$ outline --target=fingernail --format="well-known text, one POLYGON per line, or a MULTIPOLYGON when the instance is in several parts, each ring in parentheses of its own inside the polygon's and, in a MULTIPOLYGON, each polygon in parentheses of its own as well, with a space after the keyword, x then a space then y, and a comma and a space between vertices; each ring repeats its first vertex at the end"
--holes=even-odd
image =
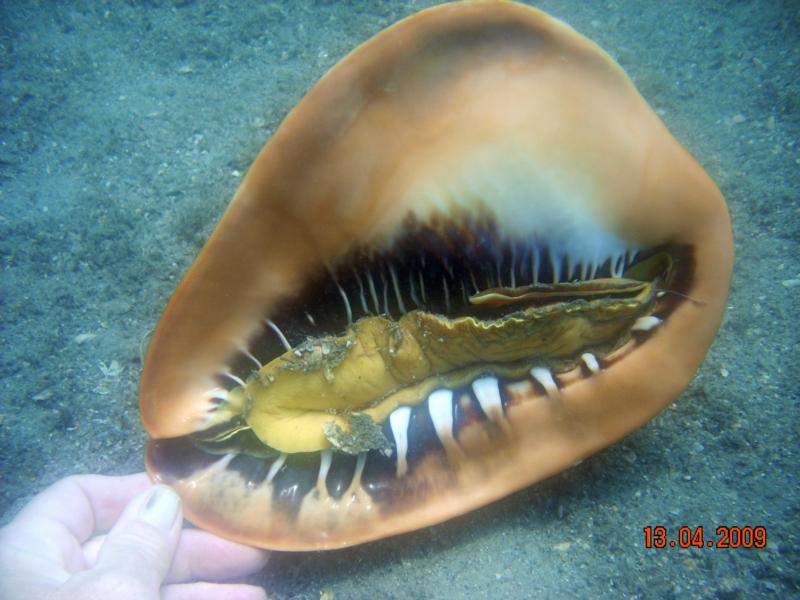
POLYGON ((140 512, 140 516, 142 520, 160 529, 168 529, 172 527, 178 515, 180 508, 180 500, 177 494, 169 487, 162 485, 158 485, 153 490, 150 496, 145 502, 140 512))

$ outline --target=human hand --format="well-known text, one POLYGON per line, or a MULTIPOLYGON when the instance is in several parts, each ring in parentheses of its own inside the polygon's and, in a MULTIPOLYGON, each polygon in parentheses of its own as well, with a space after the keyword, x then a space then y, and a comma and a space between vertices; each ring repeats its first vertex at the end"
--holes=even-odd
POLYGON ((92 475, 70 476, 56 483, 34 498, 0 533, 0 600, 158 600, 266 600, 266 592, 257 586, 198 582, 202 580, 216 581, 246 576, 261 569, 266 562, 269 553, 227 541, 200 530, 184 530, 180 500, 173 490, 163 485, 153 486, 144 473, 121 477, 92 475), (108 529, 106 536, 97 534, 108 529))

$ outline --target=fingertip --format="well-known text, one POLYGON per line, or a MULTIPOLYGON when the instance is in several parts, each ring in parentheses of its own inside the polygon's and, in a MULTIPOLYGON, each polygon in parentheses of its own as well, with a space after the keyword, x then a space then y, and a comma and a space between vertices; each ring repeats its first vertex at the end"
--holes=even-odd
POLYGON ((139 509, 139 516, 143 521, 163 530, 168 531, 172 529, 181 514, 181 502, 179 496, 169 487, 165 485, 156 485, 147 492, 148 496, 141 505, 139 509))
POLYGON ((125 508, 118 521, 109 532, 99 551, 95 568, 134 574, 138 577, 144 578, 152 585, 160 585, 169 571, 181 533, 182 514, 180 501, 176 493, 166 486, 160 485, 152 487, 133 498, 125 508))
POLYGON ((182 582, 192 580, 208 580, 217 581, 233 579, 246 576, 261 571, 271 555, 269 551, 246 546, 220 538, 206 531, 191 529, 182 533, 168 579, 172 582, 182 582))
POLYGON ((268 597, 264 589, 256 586, 250 586, 253 590, 253 595, 245 599, 240 600, 268 600, 268 597))

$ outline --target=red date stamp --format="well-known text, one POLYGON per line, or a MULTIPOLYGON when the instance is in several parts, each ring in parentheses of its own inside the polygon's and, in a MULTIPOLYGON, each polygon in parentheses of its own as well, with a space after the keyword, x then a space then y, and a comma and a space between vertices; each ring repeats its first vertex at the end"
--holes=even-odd
POLYGON ((713 537, 705 537, 703 526, 690 527, 686 526, 679 527, 676 536, 671 537, 666 527, 662 526, 647 526, 643 528, 645 540, 645 548, 651 549, 672 548, 716 548, 720 549, 737 548, 765 548, 767 544, 767 529, 762 526, 718 526, 713 537))

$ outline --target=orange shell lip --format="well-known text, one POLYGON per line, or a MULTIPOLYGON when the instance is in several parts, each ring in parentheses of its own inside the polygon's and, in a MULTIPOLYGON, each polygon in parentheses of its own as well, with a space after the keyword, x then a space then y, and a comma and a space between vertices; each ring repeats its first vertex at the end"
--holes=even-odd
MULTIPOLYGON (((226 537, 256 546, 289 550, 338 548, 412 530, 464 513, 563 470, 647 422, 674 399, 692 378, 721 322, 732 270, 733 250, 728 210, 716 185, 665 128, 622 71, 604 52, 567 26, 537 10, 509 2, 448 3, 403 20, 359 47, 328 73, 294 109, 256 159, 210 240, 170 300, 150 345, 140 386, 141 420, 152 439, 145 458, 152 477, 176 487, 192 522, 226 537), (507 366, 499 359, 471 364, 461 375, 425 388, 416 404, 398 400, 387 409, 345 407, 339 416, 370 409, 391 445, 388 457, 375 447, 349 453, 322 446, 313 452, 274 452, 259 442, 246 418, 254 405, 240 361, 264 362, 254 348, 263 336, 294 346, 317 328, 341 322, 343 297, 349 322, 378 313, 411 313, 412 301, 428 313, 448 313, 463 282, 502 320, 520 305, 552 298, 559 316, 604 294, 584 289, 577 301, 565 280, 617 279, 640 258, 658 252, 667 253, 674 266, 662 285, 668 293, 647 296, 605 345, 584 340, 590 318, 572 317, 548 350, 507 366), (310 323, 286 328, 282 315, 291 309, 310 323), (433 290, 433 278, 446 282, 434 300, 421 301, 422 289, 433 290), (242 415, 235 428, 221 416, 235 404, 242 415), (551 291, 537 286, 538 277, 558 282, 551 291), (524 276, 537 285, 517 293, 524 276), (362 274, 375 272, 375 292, 362 274)), ((308 433, 299 429, 280 438, 287 445, 308 433)), ((638 295, 640 287, 626 282, 616 293, 638 295)), ((307 399, 325 407, 323 396, 307 399)))

